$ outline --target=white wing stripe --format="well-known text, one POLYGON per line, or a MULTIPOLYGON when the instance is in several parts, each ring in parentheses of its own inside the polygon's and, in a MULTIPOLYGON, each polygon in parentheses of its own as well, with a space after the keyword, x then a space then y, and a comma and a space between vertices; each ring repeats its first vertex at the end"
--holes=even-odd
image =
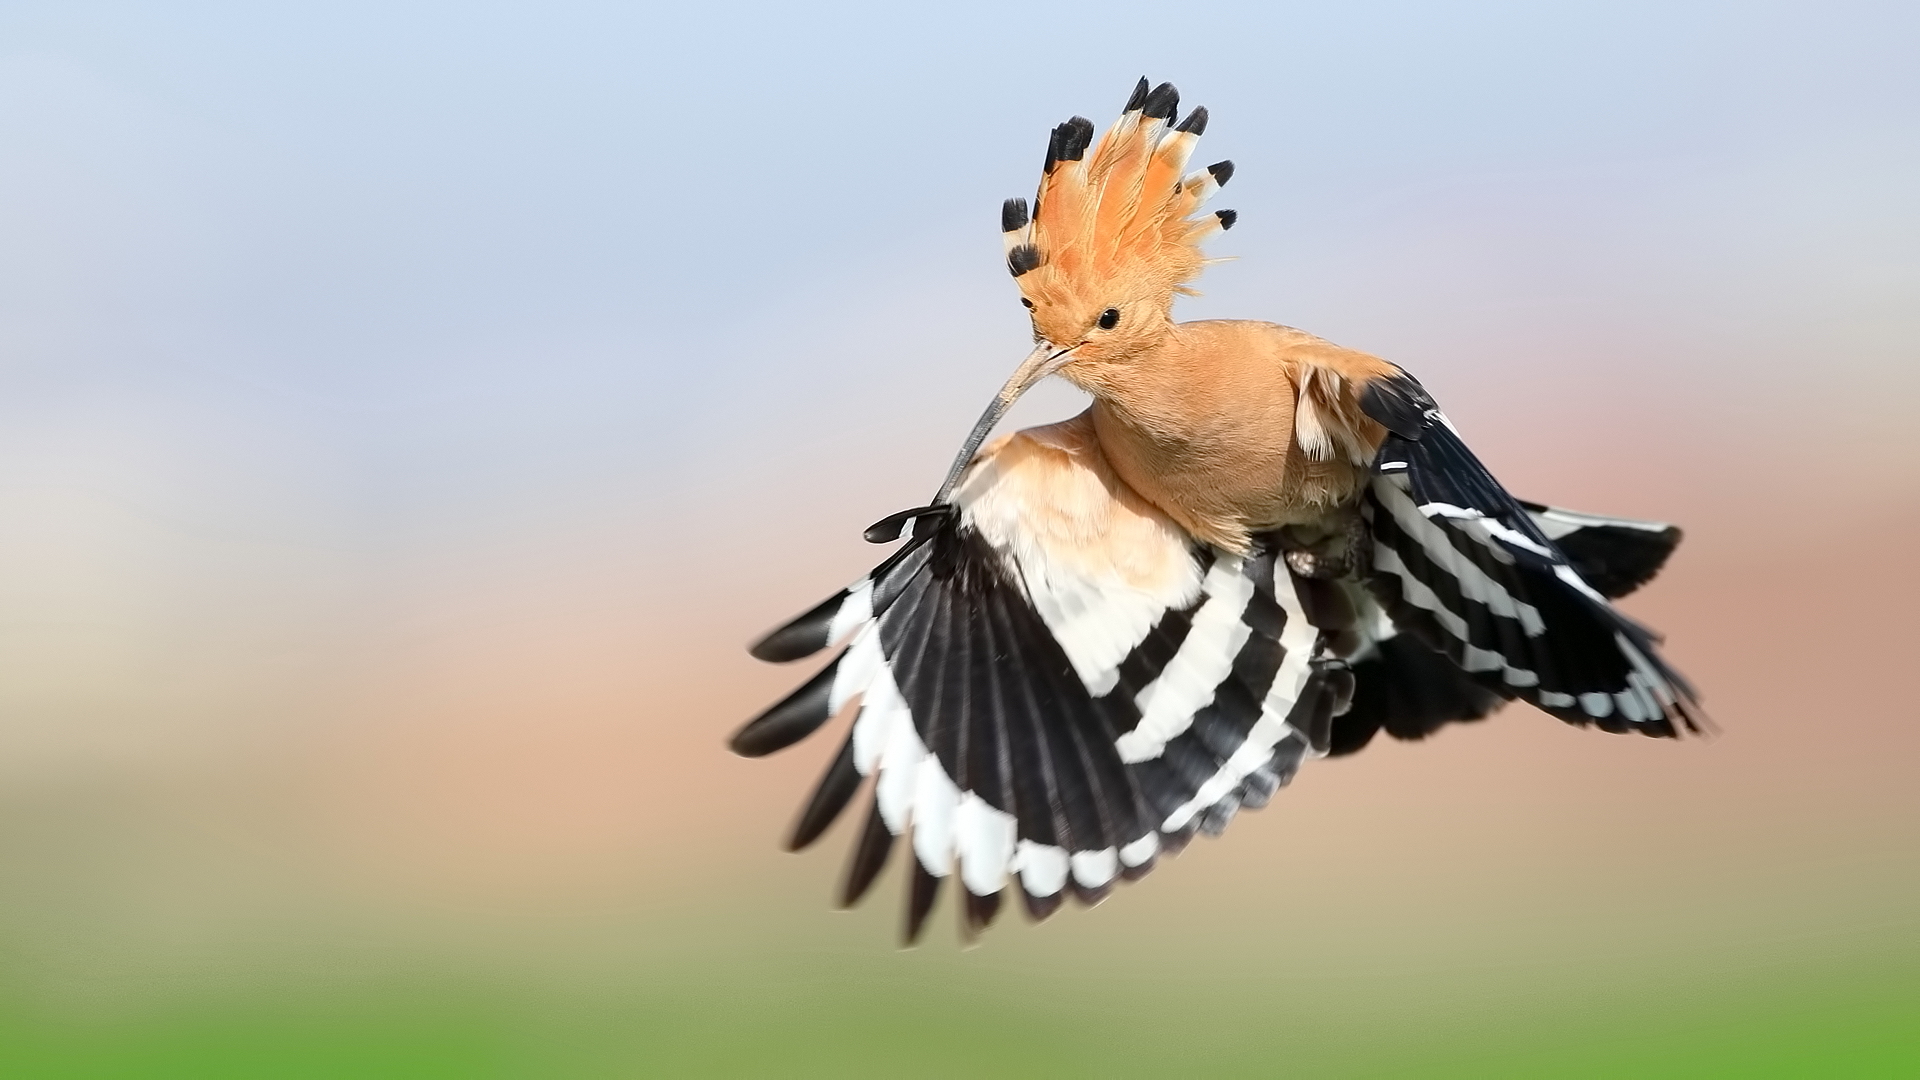
POLYGON ((1118 852, 1120 863, 1129 868, 1139 867, 1151 859, 1158 853, 1160 845, 1157 832, 1149 832, 1140 838, 1120 848, 1118 852))
POLYGON ((1461 643, 1461 655, 1458 662, 1463 670, 1474 672, 1501 671, 1503 681, 1512 686, 1525 687, 1539 685, 1538 674, 1530 669, 1513 667, 1505 655, 1472 645, 1465 620, 1445 606, 1444 602, 1431 588, 1410 572, 1393 548, 1376 543, 1374 565, 1376 569, 1392 573, 1402 580, 1402 598, 1414 606, 1430 612, 1441 625, 1461 643))
POLYGON ((1070 861, 1065 849, 1052 845, 1043 845, 1030 840, 1019 840, 1016 846, 1014 858, 1014 869, 1019 873, 1023 889, 1034 897, 1054 896, 1064 888, 1070 870, 1070 861))
POLYGON ((1177 832, 1185 828, 1195 815, 1229 795, 1247 775, 1271 761, 1273 748, 1294 730, 1286 721, 1309 676, 1311 662, 1320 631, 1307 620, 1290 574, 1282 561, 1276 560, 1274 594, 1286 617, 1279 642, 1286 651, 1264 703, 1261 717, 1252 725, 1244 742, 1189 800, 1169 814, 1160 828, 1164 832, 1177 832))
POLYGON ((1554 552, 1522 533, 1479 511, 1446 503, 1434 502, 1420 505, 1419 510, 1426 517, 1443 516, 1460 522, 1494 553, 1510 563, 1512 556, 1491 542, 1495 538, 1517 547, 1551 558, 1556 557, 1554 552))
POLYGON ((868 622, 861 630, 842 658, 829 695, 828 716, 836 715, 855 696, 865 692, 885 666, 878 639, 877 622, 868 622))
POLYGON ((1668 523, 1604 517, 1556 508, 1549 508, 1541 511, 1529 511, 1529 515, 1549 539, 1557 540, 1564 536, 1585 528, 1605 527, 1630 529, 1655 533, 1664 532, 1671 527, 1668 523))
POLYGON ((857 770, 863 775, 871 775, 879 763, 893 730, 894 719, 897 714, 911 728, 912 724, 909 711, 886 665, 881 661, 866 689, 861 710, 853 727, 854 757, 857 770))
POLYGON ((1196 712, 1211 702, 1220 683, 1231 675, 1233 663, 1252 631, 1241 619, 1253 595, 1254 583, 1244 575, 1241 558, 1222 554, 1207 575, 1204 586, 1207 597, 1192 618, 1190 631, 1158 677, 1135 697, 1142 716, 1138 724, 1115 742, 1123 762, 1136 763, 1158 757, 1168 741, 1188 729, 1196 712))
POLYGON ((870 576, 862 579, 851 588, 847 597, 840 605, 830 623, 827 635, 829 643, 837 643, 873 619, 873 582, 870 576))
POLYGON ((1100 850, 1073 852, 1069 857, 1069 863, 1074 881, 1086 889, 1097 889, 1111 882, 1118 875, 1119 861, 1116 849, 1109 847, 1100 850))
POLYGON ((890 722, 886 744, 879 763, 880 774, 875 786, 876 804, 881 817, 891 832, 898 836, 904 832, 913 803, 919 767, 927 752, 915 729, 910 713, 903 704, 899 710, 889 712, 890 722))
POLYGON ((1380 503, 1387 508, 1402 531, 1417 542, 1431 561, 1454 577, 1463 596, 1481 603, 1497 614, 1519 621, 1527 636, 1539 636, 1545 632, 1544 622, 1536 608, 1516 600, 1503 586, 1455 549, 1443 530, 1422 513, 1399 484, 1384 478, 1374 485, 1380 503))
POLYGON ((1017 845, 1017 822, 1013 815, 993 807, 977 794, 969 791, 961 797, 955 819, 954 834, 963 885, 974 895, 985 896, 999 891, 1005 884, 1014 862, 1017 845))
MULTIPOLYGON (((961 799, 961 793, 942 767, 937 755, 923 750, 916 772, 912 805, 913 845, 916 856, 928 872, 938 877, 944 877, 951 871, 955 855, 956 818, 961 799)), ((915 743, 920 743, 916 733, 915 743)))

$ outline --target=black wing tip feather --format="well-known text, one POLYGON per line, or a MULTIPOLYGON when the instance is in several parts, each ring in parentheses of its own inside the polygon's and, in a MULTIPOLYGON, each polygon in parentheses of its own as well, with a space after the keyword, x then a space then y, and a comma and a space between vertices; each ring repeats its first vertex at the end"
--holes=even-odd
POLYGON ((1562 537, 1556 542, 1576 572, 1595 590, 1613 600, 1630 594, 1655 578, 1683 538, 1682 529, 1671 526, 1659 533, 1627 528, 1584 529, 1562 537))
POLYGON ((962 920, 962 936, 970 942, 991 925, 1001 909, 1004 890, 985 895, 978 895, 963 886, 959 890, 963 899, 961 908, 962 920))
POLYGON ((798 817, 787 844, 787 851, 798 852, 811 845, 833 824, 848 805, 863 779, 854 762, 853 742, 850 736, 831 765, 819 781, 814 792, 798 817))
POLYGON ((788 747, 810 735, 830 718, 830 696, 839 665, 837 661, 828 665, 799 688, 738 730, 728 743, 734 752, 744 757, 760 757, 788 747))
POLYGON ((849 593, 842 591, 789 622, 763 636, 749 647, 750 656, 766 662, 783 663, 805 658, 825 649, 831 643, 828 636, 832 620, 849 593))
MULTIPOLYGON (((1583 581, 1609 599, 1623 598, 1654 579, 1686 536, 1681 528, 1670 524, 1654 527, 1657 523, 1595 518, 1591 524, 1580 525, 1554 539, 1554 543, 1583 581)), ((1519 505, 1536 518, 1556 513, 1574 515, 1578 512, 1520 499, 1519 505)))
POLYGON ((1028 892, 1024 888, 1020 890, 1026 912, 1030 921, 1036 923, 1044 922, 1060 909, 1064 901, 1064 890, 1045 896, 1038 896, 1028 892))
POLYGON ((896 838, 882 817, 876 803, 871 809, 862 835, 848 864, 846 877, 839 899, 839 906, 844 909, 853 908, 869 890, 888 860, 896 838))
POLYGON ((916 945, 939 895, 944 878, 935 875, 926 869, 917 858, 911 858, 906 915, 903 933, 903 945, 909 947, 916 945))
POLYGON ((1105 901, 1113 891, 1114 885, 1112 881, 1096 887, 1085 886, 1076 880, 1070 880, 1066 889, 1081 906, 1088 908, 1096 907, 1105 901))

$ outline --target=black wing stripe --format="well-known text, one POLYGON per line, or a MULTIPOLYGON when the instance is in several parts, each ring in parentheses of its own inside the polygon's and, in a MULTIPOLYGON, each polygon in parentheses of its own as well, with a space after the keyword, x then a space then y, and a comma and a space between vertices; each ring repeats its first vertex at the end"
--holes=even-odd
POLYGON ((1461 671, 1455 664, 1411 635, 1398 635, 1379 641, 1372 654, 1351 664, 1356 684, 1349 711, 1333 720, 1329 753, 1336 756, 1357 752, 1381 729, 1397 739, 1421 739, 1450 722, 1480 720, 1504 703, 1505 697, 1485 688, 1461 671))
MULTIPOLYGON (((1039 920, 1057 908, 1069 873, 1066 847, 1072 837, 1065 813, 1065 787, 1061 779, 1060 755, 1030 679, 1018 678, 1006 690, 1010 702, 1009 749, 1024 766, 1014 771, 1015 809, 1020 839, 1016 848, 1015 867, 1031 916, 1039 920)), ((1010 655, 1019 655, 1020 641, 1014 630, 1008 593, 993 596, 988 610, 996 628, 996 640, 1005 641, 1010 655)))
MULTIPOLYGON (((1023 765, 1012 772, 1013 807, 1022 839, 1054 847, 1062 843, 1063 826, 1060 789, 1053 752, 1030 683, 1022 678, 1011 678, 1002 683, 1001 692, 1006 703, 1009 757, 1023 765)), ((997 594, 989 598, 987 612, 997 642, 1003 642, 1009 656, 1017 655, 1018 645, 1005 610, 1005 599, 997 594)))
POLYGON ((963 672, 965 663, 963 634, 957 632, 958 609, 965 599, 951 588, 934 590, 934 608, 927 618, 928 636, 912 670, 900 672, 899 682, 906 697, 920 743, 918 753, 901 762, 900 768, 913 770, 909 782, 913 790, 910 812, 914 849, 920 867, 936 877, 945 877, 951 870, 954 838, 953 827, 960 787, 955 771, 963 705, 956 676, 963 672), (929 760, 938 768, 928 769, 929 760))
MULTIPOLYGON (((969 748, 969 785, 986 807, 1002 812, 999 816, 985 814, 980 807, 963 802, 956 828, 964 892, 970 897, 997 896, 1005 886, 1019 849, 1020 808, 1013 781, 1014 759, 1011 752, 1007 706, 999 670, 1002 660, 992 608, 993 596, 989 593, 979 597, 971 612, 979 638, 975 646, 975 707, 978 718, 969 748)), ((969 906, 969 918, 986 909, 969 906)))
POLYGON ((871 576, 874 583, 871 604, 874 617, 880 617, 887 613, 909 583, 920 579, 936 548, 929 537, 916 537, 882 564, 871 576))

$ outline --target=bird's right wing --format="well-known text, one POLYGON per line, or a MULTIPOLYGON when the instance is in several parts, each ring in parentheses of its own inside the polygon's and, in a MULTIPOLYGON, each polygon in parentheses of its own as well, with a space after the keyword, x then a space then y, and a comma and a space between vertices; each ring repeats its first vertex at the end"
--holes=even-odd
MULTIPOLYGON (((1654 634, 1619 613, 1550 536, 1558 511, 1537 519, 1490 475, 1417 380, 1402 373, 1370 381, 1361 392, 1360 408, 1389 431, 1378 453, 1364 508, 1373 542, 1370 586, 1396 626, 1411 631, 1487 689, 1504 697, 1520 697, 1569 722, 1671 737, 1679 729, 1695 730, 1702 719, 1693 688, 1659 656, 1654 634)), ((1630 582, 1645 566, 1599 567, 1630 582)), ((1597 528, 1595 521, 1565 523, 1597 528)))
POLYGON ((1351 685, 1347 671, 1320 659, 1321 632, 1305 612, 1300 585, 1271 553, 1243 557, 1197 544, 1111 476, 1085 426, 1071 422, 1010 437, 979 455, 949 505, 895 516, 868 533, 876 540, 911 532, 903 547, 869 576, 754 647, 760 659, 791 660, 848 640, 845 651, 798 691, 735 734, 733 748, 750 757, 775 751, 809 734, 857 699, 859 709, 845 743, 801 816, 791 843, 796 849, 814 841, 873 776, 873 807, 851 863, 844 899, 851 904, 870 886, 898 837, 910 834, 913 857, 906 930, 915 936, 945 878, 958 878, 970 932, 991 920, 1006 884, 1017 884, 1032 915, 1045 916, 1069 893, 1096 901, 1118 880, 1147 872, 1159 851, 1184 843, 1196 831, 1218 832, 1239 807, 1263 805, 1305 758, 1325 751, 1330 716, 1351 685))

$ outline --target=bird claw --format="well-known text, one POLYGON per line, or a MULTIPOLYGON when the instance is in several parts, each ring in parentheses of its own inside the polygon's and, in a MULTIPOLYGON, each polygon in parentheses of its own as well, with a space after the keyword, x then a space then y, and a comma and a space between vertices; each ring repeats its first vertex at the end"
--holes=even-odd
POLYGON ((1325 580, 1353 576, 1366 570, 1367 534, 1365 522, 1356 514, 1348 517, 1342 530, 1307 543, 1288 544, 1292 538, 1283 531, 1281 554, 1290 571, 1297 577, 1313 580, 1325 580))

